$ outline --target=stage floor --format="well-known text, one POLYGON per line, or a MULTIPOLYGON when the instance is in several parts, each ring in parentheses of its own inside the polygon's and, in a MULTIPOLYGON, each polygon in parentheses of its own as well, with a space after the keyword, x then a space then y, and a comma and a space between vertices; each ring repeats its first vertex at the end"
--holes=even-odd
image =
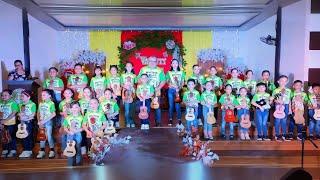
MULTIPOLYGON (((133 137, 132 142, 128 145, 114 149, 111 153, 113 157, 106 157, 105 162, 105 166, 99 166, 86 164, 80 167, 66 167, 66 159, 46 159, 42 160, 30 159, 26 160, 4 159, 0 159, 0 179, 55 179, 127 179, 219 179, 242 179, 277 180, 292 168, 300 166, 300 158, 299 154, 291 154, 285 155, 276 153, 273 155, 270 147, 266 153, 251 155, 250 151, 246 154, 231 155, 229 146, 257 146, 254 141, 250 145, 250 142, 241 142, 235 141, 229 145, 221 141, 212 144, 213 148, 215 145, 219 151, 220 159, 213 168, 205 167, 201 162, 179 157, 178 154, 182 146, 181 140, 177 136, 174 128, 153 128, 145 132, 137 129, 124 129, 119 132, 121 136, 131 135, 133 137), (222 145, 226 147, 226 155, 221 149, 222 145)), ((305 158, 305 164, 306 170, 312 174, 314 179, 320 179, 320 160, 319 156, 309 153, 305 158)), ((287 146, 298 146, 299 144, 295 142, 286 142, 287 146)), ((275 147, 276 142, 265 142, 275 147)))

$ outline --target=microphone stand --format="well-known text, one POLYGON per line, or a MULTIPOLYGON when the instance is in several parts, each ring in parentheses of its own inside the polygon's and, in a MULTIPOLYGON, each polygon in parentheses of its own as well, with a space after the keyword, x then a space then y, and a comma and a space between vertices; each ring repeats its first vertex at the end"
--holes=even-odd
MULTIPOLYGON (((304 145, 306 138, 307 134, 306 136, 306 126, 304 125, 302 129, 302 137, 301 144, 302 142, 301 157, 301 167, 303 170, 304 166, 304 145)), ((318 149, 318 146, 314 143, 312 139, 308 139, 315 148, 318 149)))

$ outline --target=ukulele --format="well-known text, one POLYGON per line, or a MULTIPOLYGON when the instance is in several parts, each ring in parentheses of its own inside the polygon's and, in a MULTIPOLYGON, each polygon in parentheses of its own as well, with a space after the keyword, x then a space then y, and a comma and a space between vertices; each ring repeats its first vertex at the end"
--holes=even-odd
POLYGON ((318 108, 313 111, 315 112, 313 118, 316 120, 320 120, 320 108, 318 108))
POLYGON ((209 110, 209 112, 207 114, 207 123, 211 125, 216 123, 216 120, 214 116, 214 111, 213 113, 212 108, 210 105, 209 110))
POLYGON ((116 96, 120 96, 121 94, 121 90, 119 85, 118 84, 114 84, 112 89, 113 89, 114 92, 116 96))
POLYGON ((240 126, 244 128, 248 128, 247 129, 251 127, 250 115, 248 114, 244 114, 246 115, 242 115, 241 118, 240 126))
POLYGON ((133 94, 130 85, 127 85, 128 88, 123 88, 122 95, 123 101, 126 103, 132 103, 133 101, 133 94))
POLYGON ((294 119, 296 124, 304 124, 305 122, 304 115, 303 117, 304 113, 304 109, 303 102, 301 95, 298 95, 294 97, 292 103, 292 107, 294 114, 293 120, 294 119))
MULTIPOLYGON (((5 126, 0 123, 1 139, 2 144, 6 144, 10 143, 12 139, 11 138, 9 131, 5 126)), ((0 121, 3 120, 4 113, 2 112, 0 112, 0 121)))
POLYGON ((185 118, 187 121, 191 121, 195 120, 196 116, 195 118, 194 110, 195 111, 193 107, 188 107, 187 110, 187 114, 186 112, 185 118))
POLYGON ((274 117, 278 119, 282 119, 285 118, 285 111, 284 113, 285 108, 284 105, 280 104, 277 104, 276 107, 276 109, 274 113, 273 114, 274 117))
MULTIPOLYGON (((18 125, 18 129, 16 133, 16 137, 20 139, 24 139, 25 138, 29 135, 27 129, 26 125, 24 121, 20 119, 20 116, 18 116, 18 119, 22 122, 18 125)), ((21 112, 24 116, 25 114, 25 110, 26 112, 25 105, 22 105, 21 108, 21 112)))
POLYGON ((139 115, 138 115, 140 119, 148 119, 149 116, 147 111, 148 111, 146 106, 145 105, 145 99, 143 99, 143 104, 140 108, 140 110, 139 115))
POLYGON ((174 78, 174 80, 175 82, 178 87, 179 88, 176 88, 175 100, 173 101, 176 103, 180 103, 182 101, 180 97, 179 90, 180 84, 178 79, 176 75, 174 78))
POLYGON ((114 122, 110 120, 108 121, 107 122, 107 126, 104 131, 104 134, 108 135, 112 135, 112 134, 116 133, 116 130, 114 126, 114 122))
POLYGON ((160 107, 157 94, 158 94, 155 90, 155 93, 151 103, 151 108, 154 109, 158 109, 160 107))
POLYGON ((69 157, 74 157, 76 155, 76 151, 75 147, 76 143, 74 140, 68 140, 67 143, 67 145, 63 153, 64 156, 69 157))

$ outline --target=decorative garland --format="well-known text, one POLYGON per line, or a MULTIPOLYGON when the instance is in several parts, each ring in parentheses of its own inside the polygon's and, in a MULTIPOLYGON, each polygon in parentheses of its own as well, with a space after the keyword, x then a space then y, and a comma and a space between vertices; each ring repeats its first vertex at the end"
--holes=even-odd
POLYGON ((173 34, 169 31, 143 31, 127 41, 123 43, 123 45, 118 47, 119 54, 118 56, 120 60, 119 63, 119 67, 121 71, 123 71, 127 62, 129 62, 129 58, 136 52, 143 48, 149 47, 161 49, 161 48, 166 47, 167 52, 171 55, 175 55, 179 57, 181 59, 183 68, 186 64, 186 61, 182 58, 185 54, 185 49, 183 45, 182 44, 178 44, 173 34))

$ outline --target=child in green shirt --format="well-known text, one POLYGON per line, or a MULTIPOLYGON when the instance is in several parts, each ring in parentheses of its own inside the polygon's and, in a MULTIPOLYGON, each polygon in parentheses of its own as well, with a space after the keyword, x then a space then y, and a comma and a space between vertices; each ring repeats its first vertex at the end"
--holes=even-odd
POLYGON ((239 92, 240 88, 245 86, 242 80, 238 78, 239 73, 238 70, 239 69, 234 68, 232 69, 231 70, 231 77, 232 75, 231 80, 230 78, 227 82, 227 84, 230 84, 234 93, 237 95, 239 95, 239 92))
POLYGON ((266 92, 270 94, 272 93, 275 88, 276 90, 276 87, 274 83, 269 79, 270 77, 270 71, 266 70, 263 70, 261 74, 262 78, 260 82, 265 83, 267 87, 267 88, 266 92))
POLYGON ((15 116, 19 109, 17 104, 12 98, 12 91, 7 89, 1 93, 2 100, 0 104, 0 120, 1 126, 4 126, 4 129, 8 130, 9 133, 11 137, 11 142, 7 144, 3 144, 3 149, 1 157, 3 158, 7 157, 11 158, 16 156, 16 123, 15 116))
POLYGON ((213 91, 213 85, 212 81, 207 81, 205 84, 205 90, 201 95, 200 100, 203 108, 204 126, 204 130, 203 128, 204 134, 204 138, 207 139, 213 140, 212 126, 213 125, 208 123, 208 113, 210 112, 214 112, 214 110, 213 110, 217 103, 217 98, 214 92, 213 91))
POLYGON ((107 79, 102 74, 102 68, 100 66, 96 66, 94 70, 94 75, 91 79, 90 82, 90 86, 95 93, 97 98, 100 99, 98 98, 102 97, 107 86, 107 79))
POLYGON ((64 88, 64 85, 62 79, 61 80, 58 76, 57 78, 58 70, 58 69, 54 67, 50 67, 49 70, 49 78, 45 79, 45 81, 43 83, 43 88, 45 89, 49 89, 54 91, 54 102, 58 104, 59 104, 62 99, 62 98, 61 94, 64 88))
MULTIPOLYGON (((226 111, 228 109, 234 110, 236 105, 236 98, 232 93, 232 85, 228 84, 225 87, 225 94, 224 94, 220 97, 219 102, 221 104, 222 114, 221 132, 221 138, 225 139, 226 138, 225 131, 226 119, 225 121, 226 111)), ((229 139, 232 140, 234 139, 234 123, 232 122, 229 123, 230 132, 229 139)))
POLYGON ((116 128, 120 128, 119 121, 119 107, 117 103, 113 98, 112 100, 113 95, 112 97, 113 92, 112 89, 107 88, 104 93, 104 98, 101 102, 100 104, 103 111, 106 115, 108 120, 112 120, 114 123, 116 128))
MULTIPOLYGON (((38 124, 40 128, 45 128, 48 143, 49 143, 50 150, 49 154, 49 158, 54 158, 55 154, 54 149, 54 143, 52 131, 53 127, 53 119, 56 115, 55 105, 51 99, 53 97, 51 96, 52 92, 51 90, 46 89, 42 91, 41 96, 42 101, 41 101, 39 105, 38 116, 38 124)), ((38 152, 37 159, 41 159, 45 157, 45 147, 46 141, 40 141, 40 151, 38 152)))
POLYGON ((316 108, 317 109, 319 109, 320 105, 320 85, 318 84, 313 84, 308 96, 309 96, 309 104, 308 110, 309 120, 309 138, 314 140, 319 139, 320 139, 320 122, 319 120, 315 120, 313 116, 314 116, 316 108))
POLYGON ((257 93, 254 95, 252 100, 251 103, 256 109, 255 111, 256 115, 256 124, 258 133, 258 137, 257 140, 260 141, 264 140, 265 141, 270 141, 270 139, 268 135, 268 128, 267 123, 269 115, 269 109, 271 108, 270 103, 270 94, 266 93, 266 91, 267 87, 265 83, 260 82, 258 83, 257 84, 257 93))
POLYGON ((244 82, 244 86, 247 90, 247 91, 248 96, 251 100, 256 91, 256 86, 257 82, 253 79, 253 71, 251 70, 247 70, 245 74, 246 76, 246 80, 244 82))
POLYGON ((75 74, 69 76, 68 80, 68 84, 67 87, 71 88, 77 95, 75 99, 77 99, 81 98, 82 94, 82 92, 83 88, 87 86, 88 82, 88 78, 87 78, 86 74, 83 73, 82 65, 78 63, 76 65, 75 63, 74 70, 75 74))
POLYGON ((67 134, 67 140, 70 141, 75 141, 76 145, 76 156, 74 157, 68 157, 68 164, 69 166, 80 165, 82 160, 81 151, 81 147, 82 137, 81 133, 83 130, 82 125, 83 127, 83 116, 81 115, 81 111, 79 103, 75 101, 76 102, 72 102, 70 106, 71 108, 71 114, 66 117, 63 124, 64 129, 67 134), (74 163, 75 161, 75 165, 74 163))
MULTIPOLYGON (((239 91, 240 91, 240 94, 236 99, 237 117, 238 116, 239 122, 241 125, 242 116, 250 115, 249 108, 250 110, 250 100, 247 95, 247 90, 245 87, 241 87, 239 91)), ((240 139, 243 140, 250 140, 250 137, 248 132, 249 130, 249 128, 240 127, 240 139)))
POLYGON ((110 68, 110 75, 107 79, 107 88, 111 89, 113 93, 113 98, 116 99, 118 106, 120 106, 121 96, 121 79, 118 73, 118 67, 115 65, 111 65, 110 68))
POLYGON ((31 96, 30 95, 27 91, 23 91, 21 96, 22 100, 22 102, 19 106, 19 111, 18 116, 20 121, 24 123, 26 125, 26 129, 28 133, 28 135, 27 137, 23 139, 23 151, 19 156, 19 158, 29 158, 32 156, 33 140, 33 122, 36 112, 36 104, 30 100, 31 96))
POLYGON ((222 90, 223 88, 223 83, 222 79, 218 76, 217 75, 217 70, 215 66, 211 66, 210 69, 210 77, 209 75, 206 79, 206 81, 212 81, 214 91, 217 92, 222 90))
POLYGON ((198 130, 198 119, 197 121, 198 113, 198 106, 200 102, 200 94, 195 88, 196 83, 194 79, 189 79, 187 82, 188 91, 184 92, 183 98, 183 102, 186 106, 186 116, 188 116, 190 114, 194 114, 195 118, 193 119, 187 120, 186 129, 190 133, 193 127, 196 133, 198 130))

